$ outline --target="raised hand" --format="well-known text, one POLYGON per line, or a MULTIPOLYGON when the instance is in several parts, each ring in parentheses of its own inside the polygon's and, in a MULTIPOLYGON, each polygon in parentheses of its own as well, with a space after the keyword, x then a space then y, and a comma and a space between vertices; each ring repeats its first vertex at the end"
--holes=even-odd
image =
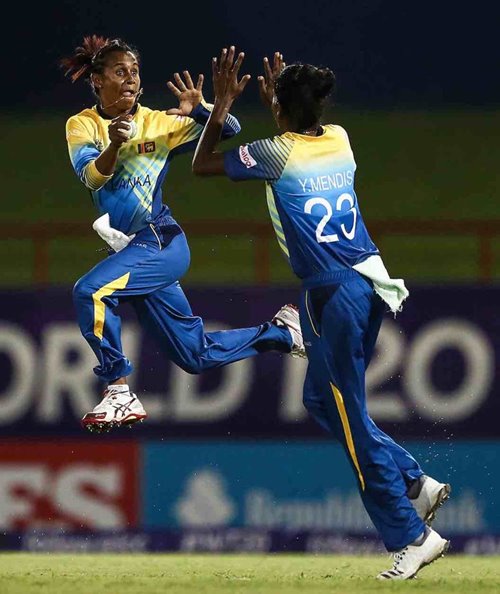
POLYGON ((264 76, 258 76, 259 91, 261 99, 265 106, 270 107, 273 102, 275 91, 274 87, 276 79, 285 67, 286 65, 283 59, 283 55, 279 52, 275 52, 272 69, 267 57, 263 58, 264 70, 264 76))
POLYGON ((212 73, 214 93, 215 100, 228 103, 232 103, 243 91, 251 77, 250 75, 246 74, 238 81, 239 70, 244 59, 244 53, 240 52, 235 61, 235 46, 231 46, 228 51, 226 47, 222 49, 220 59, 212 58, 212 73))
POLYGON ((196 86, 195 87, 188 70, 183 71, 184 82, 178 72, 174 76, 175 84, 171 81, 167 81, 167 86, 177 98, 179 102, 179 107, 170 109, 165 112, 170 115, 178 115, 185 116, 189 115, 194 108, 203 100, 202 90, 204 78, 202 74, 199 74, 196 86))

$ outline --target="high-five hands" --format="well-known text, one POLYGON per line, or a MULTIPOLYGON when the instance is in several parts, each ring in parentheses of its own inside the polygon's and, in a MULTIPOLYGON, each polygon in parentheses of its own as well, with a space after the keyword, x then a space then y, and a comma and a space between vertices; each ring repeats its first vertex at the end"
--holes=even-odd
POLYGON ((238 76, 241 65, 244 59, 244 53, 240 52, 235 61, 235 46, 230 46, 229 50, 223 47, 219 60, 212 58, 212 73, 214 93, 215 100, 231 104, 243 91, 248 82, 252 77, 248 74, 244 75, 238 82, 238 76))
POLYGON ((275 81, 286 65, 283 59, 283 54, 275 51, 272 69, 267 57, 263 58, 264 70, 264 76, 258 76, 259 91, 261 99, 266 107, 270 107, 273 102, 275 91, 275 81))
POLYGON ((189 115, 194 108, 203 100, 202 90, 204 78, 203 74, 199 74, 196 86, 195 87, 191 77, 189 71, 185 70, 183 73, 185 81, 184 82, 178 72, 174 74, 174 79, 176 84, 170 81, 167 82, 167 86, 177 98, 179 102, 179 107, 170 109, 165 112, 170 115, 176 115, 185 116, 189 115))
MULTIPOLYGON (((228 48, 223 48, 219 59, 212 57, 212 75, 215 100, 227 102, 231 104, 243 91, 251 78, 249 74, 244 75, 238 80, 239 71, 245 56, 244 52, 239 52, 236 57, 235 45, 228 48)), ((192 81, 189 71, 183 71, 184 81, 178 72, 174 74, 174 82, 168 81, 167 86, 179 101, 179 107, 167 110, 166 114, 186 116, 204 99, 202 91, 204 79, 203 75, 199 73, 196 85, 192 81)), ((280 52, 274 52, 272 68, 267 57, 264 58, 264 75, 258 76, 259 91, 261 99, 267 107, 271 107, 274 96, 274 85, 277 78, 285 67, 283 56, 280 52)))

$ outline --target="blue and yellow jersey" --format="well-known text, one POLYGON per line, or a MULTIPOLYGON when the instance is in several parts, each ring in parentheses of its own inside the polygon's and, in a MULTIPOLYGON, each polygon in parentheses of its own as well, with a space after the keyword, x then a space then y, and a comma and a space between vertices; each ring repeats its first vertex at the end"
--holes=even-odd
POLYGON ((253 179, 265 180, 268 207, 279 245, 289 260, 294 273, 301 279, 319 276, 327 279, 329 271, 336 273, 363 261, 368 257, 379 253, 368 233, 360 212, 354 186, 356 164, 346 131, 338 125, 325 125, 321 136, 315 137, 288 132, 272 138, 256 141, 224 153, 224 162, 226 174, 234 181, 253 179))
MULTIPOLYGON (((133 119, 137 126, 137 134, 120 148, 117 164, 113 176, 104 176, 96 168, 95 161, 109 144, 108 128, 110 121, 95 106, 69 118, 66 124, 66 135, 70 159, 76 174, 89 190, 99 215, 109 213, 111 226, 127 234, 135 233, 148 225, 162 210, 162 185, 169 168, 170 161, 176 154, 194 149, 209 115, 208 105, 198 105, 188 117, 168 115, 164 111, 154 110, 138 104, 133 119)), ((227 138, 239 132, 240 128, 238 121, 229 115, 224 126, 223 137, 227 138)))

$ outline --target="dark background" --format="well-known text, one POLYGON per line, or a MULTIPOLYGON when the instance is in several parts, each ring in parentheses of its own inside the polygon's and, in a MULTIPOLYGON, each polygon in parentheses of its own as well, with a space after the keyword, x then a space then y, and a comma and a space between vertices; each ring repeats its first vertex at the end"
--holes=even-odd
MULTIPOLYGON (((140 49, 143 58, 142 75, 145 92, 144 103, 149 104, 157 97, 171 101, 165 84, 174 71, 186 68, 208 75, 210 60, 225 45, 234 44, 248 55, 244 70, 255 75, 260 71, 262 57, 280 49, 288 62, 302 61, 331 66, 338 78, 338 100, 339 105, 399 108, 413 107, 498 106, 500 92, 498 35, 500 10, 496 2, 468 2, 459 7, 456 3, 424 0, 417 3, 376 0, 291 0, 287 3, 222 0, 215 2, 139 2, 108 0, 102 3, 58 0, 30 8, 10 6, 18 14, 16 18, 3 21, 2 34, 5 91, 0 100, 3 109, 45 110, 51 108, 73 111, 86 105, 90 96, 64 78, 58 66, 60 58, 71 53, 85 35, 94 34, 122 38, 140 49)), ((258 97, 255 82, 242 100, 250 104, 258 97)))
MULTIPOLYGON (((2 64, 0 171, 2 177, 0 231, 1 286, 28 286, 39 268, 41 232, 55 222, 84 225, 88 236, 59 237, 54 229, 46 259, 51 270, 38 276, 55 284, 71 284, 93 264, 98 239, 89 227, 96 214, 86 192, 70 165, 64 131, 67 118, 95 103, 89 86, 81 80, 72 85, 59 66, 60 58, 71 55, 87 34, 120 37, 140 50, 142 58, 143 105, 162 110, 177 105, 166 84, 174 72, 189 69, 193 75, 205 73, 204 96, 211 101, 210 59, 231 43, 247 53, 243 69, 255 77, 233 108, 243 130, 226 148, 276 133, 271 116, 259 105, 256 77, 262 70, 262 58, 280 50, 288 63, 302 61, 332 67, 339 83, 332 111, 323 120, 347 128, 357 162, 356 189, 365 219, 375 234, 377 221, 400 219, 421 222, 405 232, 378 234, 375 238, 391 271, 413 281, 500 279, 499 171, 497 153, 500 130, 500 91, 500 4, 481 0, 461 5, 447 0, 409 3, 386 0, 291 0, 287 3, 225 0, 214 2, 157 2, 56 0, 29 7, 19 3, 7 7, 15 16, 4 20, 0 37, 2 64), (434 236, 421 241, 422 220, 433 221, 434 236), (458 234, 452 225, 462 220, 462 231, 458 234), (441 258, 427 257, 437 249, 441 258)), ((264 223, 273 234, 261 185, 233 184, 225 179, 197 179, 191 173, 191 154, 178 157, 165 182, 164 198, 179 222, 231 219, 264 223)), ((253 237, 201 237, 189 230, 193 262, 185 283, 223 283, 236 277, 245 285, 255 279, 253 237)), ((273 239, 268 239, 272 282, 294 282, 289 268, 278 252, 273 239)))

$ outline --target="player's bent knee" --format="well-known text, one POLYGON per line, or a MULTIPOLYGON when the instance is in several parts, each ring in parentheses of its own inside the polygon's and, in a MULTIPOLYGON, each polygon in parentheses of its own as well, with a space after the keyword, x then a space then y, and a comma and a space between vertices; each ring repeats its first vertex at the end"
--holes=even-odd
POLYGON ((203 367, 200 359, 196 358, 191 358, 188 360, 186 359, 178 363, 179 367, 188 374, 195 375, 202 373, 203 367))
POLYGON ((73 288, 73 301, 76 303, 81 303, 93 298, 92 297, 92 291, 89 285, 86 281, 86 277, 81 277, 75 284, 73 288))

